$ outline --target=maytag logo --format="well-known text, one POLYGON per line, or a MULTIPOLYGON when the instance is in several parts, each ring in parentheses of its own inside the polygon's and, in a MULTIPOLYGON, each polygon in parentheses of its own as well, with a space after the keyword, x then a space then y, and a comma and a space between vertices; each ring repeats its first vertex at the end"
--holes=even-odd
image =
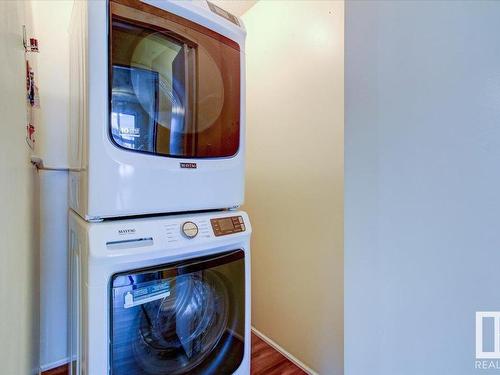
POLYGON ((136 231, 136 229, 132 228, 130 229, 120 229, 118 230, 118 234, 121 235, 134 234, 136 231))
POLYGON ((180 165, 181 168, 191 169, 195 169, 197 168, 197 164, 195 163, 189 163, 181 162, 180 165))

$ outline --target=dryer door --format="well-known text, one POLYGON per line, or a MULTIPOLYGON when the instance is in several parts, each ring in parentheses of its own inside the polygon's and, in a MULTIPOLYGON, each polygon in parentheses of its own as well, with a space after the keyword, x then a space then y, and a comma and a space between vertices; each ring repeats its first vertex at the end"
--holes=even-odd
POLYGON ((197 24, 139 1, 114 0, 110 2, 111 19, 109 31, 110 55, 109 77, 110 93, 110 139, 118 146, 128 151, 145 153, 160 156, 184 158, 222 158, 235 156, 239 149, 240 135, 240 50, 238 44, 197 24))
POLYGON ((112 375, 167 374, 231 374, 239 367, 244 355, 245 284, 244 253, 241 249, 230 252, 164 265, 150 269, 143 269, 114 275, 111 282, 110 369, 112 375))

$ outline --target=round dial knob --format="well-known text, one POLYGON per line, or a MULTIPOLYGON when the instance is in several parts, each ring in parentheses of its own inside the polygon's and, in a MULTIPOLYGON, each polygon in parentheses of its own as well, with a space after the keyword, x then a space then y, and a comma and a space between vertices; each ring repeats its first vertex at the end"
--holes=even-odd
POLYGON ((196 236, 198 233, 198 228, 196 224, 190 221, 189 221, 182 224, 182 231, 185 236, 190 239, 196 237, 196 236))

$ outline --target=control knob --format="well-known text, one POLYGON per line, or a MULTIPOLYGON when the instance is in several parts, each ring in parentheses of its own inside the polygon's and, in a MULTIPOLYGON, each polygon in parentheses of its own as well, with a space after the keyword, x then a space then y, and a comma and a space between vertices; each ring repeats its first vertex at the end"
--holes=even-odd
POLYGON ((188 221, 186 222, 184 222, 181 227, 182 232, 187 238, 191 239, 197 236, 198 232, 198 227, 194 222, 188 221))

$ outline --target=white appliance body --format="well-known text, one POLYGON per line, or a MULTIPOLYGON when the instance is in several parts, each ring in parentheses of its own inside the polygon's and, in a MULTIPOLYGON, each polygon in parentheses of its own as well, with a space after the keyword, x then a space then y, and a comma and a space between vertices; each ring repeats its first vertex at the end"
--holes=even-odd
MULTIPOLYGON (((237 301, 244 306, 244 319, 238 322, 240 334, 235 334, 244 344, 233 374, 250 374, 250 366, 250 238, 251 228, 247 213, 235 211, 221 211, 194 215, 177 215, 149 218, 120 220, 98 223, 88 223, 71 211, 69 222, 70 254, 70 305, 71 317, 69 347, 72 358, 72 372, 80 375, 135 374, 133 367, 124 368, 113 362, 113 349, 117 342, 114 337, 113 319, 119 321, 114 314, 115 307, 123 307, 128 298, 122 299, 115 291, 116 275, 125 273, 129 275, 144 273, 156 268, 163 270, 183 262, 187 263, 201 257, 217 259, 230 252, 238 251, 240 255, 240 274, 229 276, 225 270, 227 276, 242 280, 240 293, 233 294, 228 303, 235 305, 237 301), (214 230, 211 220, 226 222, 235 216, 243 223, 235 234, 217 234, 219 227, 214 230), (198 233, 194 238, 190 238, 180 232, 185 222, 197 224, 198 233)), ((131 322, 121 328, 127 334, 133 334, 138 330, 131 322)), ((231 361, 223 357, 215 356, 211 365, 231 361)), ((141 301, 128 300, 140 315, 141 301)), ((116 354, 128 349, 123 346, 116 348, 116 354)), ((199 368, 192 368, 189 373, 198 373, 199 368)), ((170 272, 180 276, 181 271, 163 271, 170 272)), ((192 228, 187 228, 187 234, 192 235, 192 228)), ((179 337, 180 324, 178 319, 177 333, 179 337)), ((138 281, 135 275, 130 280, 138 281)), ((126 358, 132 358, 133 354, 128 354, 126 358)), ((225 370, 214 372, 223 374, 225 370)), ((171 292, 175 294, 173 286, 171 292)))
MULTIPOLYGON (((236 19, 232 22, 216 13, 206 1, 137 0, 137 7, 146 7, 148 12, 128 7, 116 1, 75 1, 70 31, 70 183, 70 207, 87 220, 146 214, 154 214, 239 207, 243 202, 244 190, 245 112, 245 70, 244 43, 246 32, 241 21, 236 19), (202 138, 206 127, 210 128, 212 121, 216 121, 221 130, 213 130, 212 138, 217 140, 206 139, 201 147, 196 140, 190 139, 192 151, 179 151, 172 134, 169 145, 160 145, 166 150, 160 155, 155 153, 160 146, 159 131, 174 133, 173 119, 164 126, 156 125, 155 141, 150 142, 151 152, 138 152, 119 145, 113 139, 111 109, 110 73, 111 69, 110 12, 141 20, 150 19, 154 27, 161 25, 194 40, 193 45, 198 45, 199 50, 193 64, 206 61, 193 69, 205 74, 205 87, 198 81, 191 85, 202 98, 192 106, 196 109, 197 125, 204 128, 193 128, 202 138), (230 70, 225 66, 227 58, 210 52, 210 48, 218 48, 219 44, 237 58, 237 75, 230 76, 230 70), (228 146, 230 137, 239 139, 232 146, 228 146), (180 20, 187 20, 188 24, 179 24, 180 20)), ((119 137, 126 133, 130 137, 138 136, 141 129, 123 128, 124 119, 120 124, 119 137)), ((173 109, 164 110, 173 118, 173 109)), ((181 99, 188 102, 187 94, 181 99)))

